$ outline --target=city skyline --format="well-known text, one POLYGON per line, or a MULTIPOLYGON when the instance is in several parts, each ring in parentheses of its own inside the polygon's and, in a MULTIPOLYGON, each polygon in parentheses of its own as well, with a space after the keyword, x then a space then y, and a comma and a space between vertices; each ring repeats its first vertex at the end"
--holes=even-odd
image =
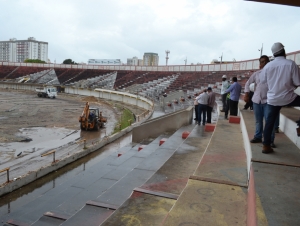
POLYGON ((119 59, 126 64, 127 58, 135 56, 141 59, 145 52, 157 52, 160 58, 159 65, 165 65, 165 49, 170 50, 168 65, 174 65, 195 64, 199 63, 204 64, 210 63, 213 59, 220 59, 221 55, 224 61, 240 61, 257 58, 262 54, 259 50, 263 44, 263 54, 271 56, 271 47, 274 42, 282 42, 285 46, 287 52, 299 51, 298 36, 293 34, 300 28, 300 15, 298 7, 286 6, 237 0, 229 0, 225 2, 220 0, 204 1, 196 1, 190 0, 183 2, 163 1, 143 2, 132 0, 121 2, 114 0, 107 2, 89 0, 85 5, 78 0, 73 1, 67 0, 63 2, 55 0, 50 3, 45 1, 22 0, 11 2, 4 0, 0 0, 3 12, 0 16, 0 20, 3 26, 0 35, 0 40, 4 41, 14 37, 21 40, 34 36, 37 40, 49 42, 48 55, 51 62, 61 63, 66 59, 71 59, 77 62, 85 62, 89 59, 119 59))

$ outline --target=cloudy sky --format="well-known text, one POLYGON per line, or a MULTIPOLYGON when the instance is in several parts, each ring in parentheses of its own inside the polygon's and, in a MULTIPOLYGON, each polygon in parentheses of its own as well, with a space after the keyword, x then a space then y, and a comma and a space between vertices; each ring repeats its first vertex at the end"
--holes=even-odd
POLYGON ((157 52, 160 58, 159 65, 165 65, 165 50, 170 50, 169 65, 182 65, 187 58, 187 64, 196 63, 210 63, 212 59, 219 59, 223 52, 223 61, 255 59, 260 56, 259 49, 263 46, 263 54, 271 55, 271 47, 274 42, 282 42, 286 48, 286 52, 300 51, 300 7, 295 7, 245 1, 241 0, 186 0, 182 1, 166 0, 55 0, 48 1, 43 0, 0 0, 1 11, 0 18, 1 25, 0 32, 0 41, 6 41, 12 38, 23 40, 33 36, 39 41, 48 42, 48 55, 51 62, 61 63, 66 59, 70 58, 76 62, 82 62, 87 63, 88 59, 121 59, 125 64, 127 59, 136 56, 142 59, 144 52, 157 52))

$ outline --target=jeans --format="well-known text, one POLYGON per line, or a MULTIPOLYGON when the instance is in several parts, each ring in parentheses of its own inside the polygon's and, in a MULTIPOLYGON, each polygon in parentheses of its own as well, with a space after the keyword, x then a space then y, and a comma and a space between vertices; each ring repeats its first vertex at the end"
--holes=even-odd
MULTIPOLYGON (((263 131, 263 121, 265 117, 266 119, 267 109, 267 104, 259 104, 253 103, 254 112, 256 123, 256 127, 255 131, 254 138, 258 139, 262 139, 263 131)), ((275 135, 275 126, 274 126, 272 131, 271 138, 271 143, 274 143, 275 135)), ((276 121, 279 121, 279 113, 277 119, 276 121)))
MULTIPOLYGON (((276 120, 277 117, 279 117, 279 113, 282 106, 275 106, 267 104, 266 116, 266 120, 264 132, 264 140, 263 144, 266 145, 270 145, 271 143, 271 137, 272 131, 274 127, 276 120)), ((289 104, 285 106, 300 106, 300 96, 298 96, 289 104)))
POLYGON ((205 125, 206 117, 207 105, 199 104, 198 105, 198 125, 200 125, 201 123, 201 116, 203 113, 203 122, 202 124, 205 125))
POLYGON ((211 123, 211 119, 213 107, 207 106, 207 123, 211 123))

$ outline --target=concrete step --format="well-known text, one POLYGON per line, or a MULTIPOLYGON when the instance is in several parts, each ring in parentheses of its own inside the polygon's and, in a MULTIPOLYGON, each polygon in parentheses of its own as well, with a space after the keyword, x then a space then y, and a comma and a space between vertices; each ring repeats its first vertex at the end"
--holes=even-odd
MULTIPOLYGON (((132 170, 118 181, 109 189, 93 201, 97 203, 101 203, 96 207, 92 209, 99 208, 99 218, 103 209, 103 204, 108 205, 116 206, 117 208, 123 204, 130 196, 134 188, 140 186, 146 182, 173 154, 176 150, 179 144, 182 143, 182 139, 177 139, 180 137, 183 130, 188 128, 192 128, 194 126, 187 126, 178 130, 171 136, 166 141, 163 145, 159 146, 159 142, 162 137, 158 138, 145 147, 144 149, 137 153, 127 160, 128 164, 132 167, 132 170), (140 156, 142 153, 144 157, 140 156)), ((85 205, 81 210, 61 225, 81 225, 77 222, 83 217, 83 212, 87 211, 90 207, 89 205, 85 205)), ((88 225, 94 225, 94 219, 91 217, 91 221, 87 222, 88 225)))
POLYGON ((299 142, 300 138, 296 138, 296 125, 295 121, 299 118, 299 110, 292 108, 281 108, 280 129, 288 134, 281 132, 275 134, 275 141, 276 147, 273 154, 262 154, 262 143, 250 143, 249 140, 253 138, 255 131, 255 126, 254 113, 250 111, 242 111, 242 116, 247 128, 247 140, 248 144, 251 149, 250 164, 251 168, 250 173, 249 200, 248 207, 252 219, 257 222, 257 225, 298 225, 300 221, 300 217, 298 213, 300 208, 300 203, 298 197, 300 197, 299 187, 300 185, 299 175, 300 171, 300 157, 299 142))
MULTIPOLYGON (((183 141, 176 149, 174 153, 158 171, 147 181, 141 186, 135 189, 129 199, 118 209, 114 213, 110 218, 101 225, 116 225, 129 224, 132 222, 137 225, 160 225, 163 221, 174 204, 182 191, 185 187, 189 177, 195 170, 209 142, 212 133, 208 133, 204 132, 204 127, 200 126, 194 126, 191 131, 190 135, 184 140, 178 136, 177 139, 183 141)), ((173 135, 172 138, 176 139, 173 135)))
POLYGON ((189 223, 191 225, 242 225, 246 222, 247 216, 246 206, 247 204, 247 159, 244 147, 240 124, 231 124, 220 115, 212 137, 208 146, 204 153, 198 166, 189 178, 186 186, 176 202, 164 220, 163 225, 176 225, 189 223))
POLYGON ((189 180, 187 185, 164 221, 163 225, 205 225, 245 225, 246 219, 246 190, 245 188, 218 183, 214 183, 195 180, 189 180))

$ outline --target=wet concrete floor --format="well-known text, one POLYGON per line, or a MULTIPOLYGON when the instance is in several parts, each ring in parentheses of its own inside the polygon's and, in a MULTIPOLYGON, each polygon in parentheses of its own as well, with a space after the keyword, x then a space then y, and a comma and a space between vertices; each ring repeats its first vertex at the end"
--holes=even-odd
POLYGON ((28 202, 41 194, 45 190, 50 190, 54 188, 58 185, 62 183, 69 178, 76 176, 79 173, 86 170, 93 165, 107 157, 121 148, 130 144, 132 139, 131 133, 129 133, 114 142, 109 144, 95 152, 92 153, 62 168, 39 179, 15 191, 1 197, 0 200, 0 216, 6 215, 14 211, 14 209, 21 205, 28 202))

